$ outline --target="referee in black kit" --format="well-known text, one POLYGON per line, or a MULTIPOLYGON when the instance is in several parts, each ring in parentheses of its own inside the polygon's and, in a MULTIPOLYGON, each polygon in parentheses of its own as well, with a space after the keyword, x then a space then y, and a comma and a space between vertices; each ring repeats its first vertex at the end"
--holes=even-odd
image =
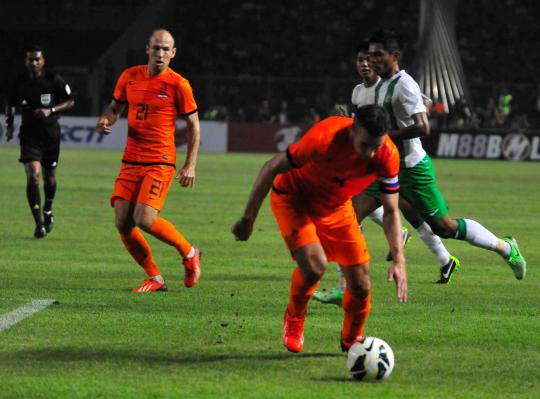
POLYGON ((60 139, 59 113, 70 109, 75 105, 69 86, 59 75, 45 69, 44 51, 38 46, 32 46, 26 49, 25 64, 27 71, 17 77, 8 98, 6 110, 6 136, 8 141, 13 138, 14 128, 14 115, 16 106, 21 106, 22 120, 19 133, 21 152, 19 161, 24 164, 27 180, 27 199, 36 224, 34 237, 43 238, 52 230, 54 223, 52 205, 56 190, 56 183, 55 172, 59 157, 60 139), (43 168, 43 173, 45 200, 42 213, 39 180, 43 168))

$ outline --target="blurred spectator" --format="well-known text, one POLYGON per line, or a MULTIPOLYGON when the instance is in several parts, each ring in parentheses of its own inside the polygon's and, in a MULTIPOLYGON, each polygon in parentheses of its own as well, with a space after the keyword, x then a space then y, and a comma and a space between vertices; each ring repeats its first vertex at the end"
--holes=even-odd
POLYGON ((222 106, 217 105, 213 106, 212 106, 202 114, 202 119, 205 120, 210 120, 227 121, 230 119, 228 110, 226 106, 222 106))
POLYGON ((534 120, 533 122, 535 126, 533 127, 539 128, 540 126, 540 84, 538 87, 536 100, 534 108, 534 120))
POLYGON ((482 128, 493 128, 498 127, 502 125, 502 120, 500 116, 499 112, 496 106, 495 100, 493 97, 489 97, 485 108, 483 111, 481 118, 482 120, 482 128))
POLYGON ((513 129, 528 129, 531 127, 526 113, 522 113, 518 115, 515 115, 512 119, 510 126, 513 129))
POLYGON ((447 116, 444 104, 440 98, 437 98, 437 99, 433 106, 433 115, 436 121, 436 128, 439 130, 447 129, 447 122, 446 118, 447 116))
POLYGON ((330 112, 331 115, 344 115, 344 113, 350 114, 347 103, 342 99, 344 98, 339 98, 338 102, 333 106, 331 111, 330 112))
POLYGON ((217 106, 212 106, 202 114, 202 119, 205 120, 216 120, 218 116, 219 110, 217 106))
POLYGON ((501 119, 503 125, 509 125, 511 116, 512 108, 511 104, 513 97, 506 85, 503 85, 501 92, 498 99, 498 109, 501 119))
POLYGON ((247 120, 245 111, 243 107, 238 107, 232 117, 232 121, 237 122, 246 122, 246 120, 247 120))
POLYGON ((258 122, 273 122, 274 118, 271 112, 269 104, 269 101, 265 99, 264 101, 263 99, 257 111, 257 116, 256 118, 258 122))
POLYGON ((285 124, 289 123, 288 110, 288 104, 286 100, 282 100, 280 104, 280 109, 277 115, 277 122, 280 124, 285 124))
POLYGON ((321 120, 321 116, 320 115, 316 110, 315 108, 310 108, 308 111, 308 112, 304 119, 304 122, 310 125, 312 125, 320 121, 321 120))

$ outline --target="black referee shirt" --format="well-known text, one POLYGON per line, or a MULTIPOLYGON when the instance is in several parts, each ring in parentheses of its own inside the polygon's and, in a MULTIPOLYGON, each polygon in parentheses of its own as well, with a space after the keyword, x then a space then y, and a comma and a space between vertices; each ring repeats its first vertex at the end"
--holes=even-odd
POLYGON ((32 79, 27 72, 19 75, 16 79, 7 102, 9 106, 21 106, 22 120, 22 127, 48 127, 56 123, 59 117, 57 113, 53 114, 46 118, 39 119, 33 116, 33 111, 39 108, 51 108, 72 98, 71 90, 69 86, 60 75, 47 70, 41 77, 32 79))

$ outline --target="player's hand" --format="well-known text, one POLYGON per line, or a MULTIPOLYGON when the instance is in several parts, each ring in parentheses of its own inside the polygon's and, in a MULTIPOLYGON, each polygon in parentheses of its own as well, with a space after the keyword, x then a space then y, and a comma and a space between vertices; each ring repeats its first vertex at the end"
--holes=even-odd
POLYGON ((111 129, 109 125, 108 120, 107 118, 100 118, 97 123, 95 129, 99 134, 102 134, 107 135, 111 133, 111 129))
POLYGON ((186 187, 193 188, 195 183, 195 167, 190 165, 184 165, 177 173, 175 177, 177 179, 179 183, 182 187, 186 187))
POLYGON ((6 126, 6 138, 8 142, 13 138, 14 128, 14 126, 13 125, 10 125, 6 126))
POLYGON ((426 108, 426 112, 428 116, 429 117, 432 111, 433 105, 433 103, 431 99, 426 95, 422 93, 421 94, 422 100, 426 108))
POLYGON ((388 270, 387 279, 388 282, 394 281, 396 285, 396 291, 397 297, 399 302, 407 302, 407 278, 405 269, 405 265, 404 261, 395 261, 392 265, 388 270))
POLYGON ((52 114, 52 111, 50 109, 46 108, 39 108, 35 110, 34 109, 33 115, 38 119, 44 119, 48 117, 52 114))
POLYGON ((243 217, 239 220, 232 226, 231 231, 237 241, 247 241, 251 235, 253 230, 253 221, 245 217, 243 217))
POLYGON ((339 105, 337 111, 337 115, 339 116, 343 116, 347 117, 349 116, 348 112, 344 106, 343 105, 339 105))

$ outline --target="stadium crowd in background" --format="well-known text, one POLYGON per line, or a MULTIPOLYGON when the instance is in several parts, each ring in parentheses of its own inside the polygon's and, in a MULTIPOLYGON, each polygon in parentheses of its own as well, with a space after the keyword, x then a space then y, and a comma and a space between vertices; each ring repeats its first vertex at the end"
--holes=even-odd
MULTIPOLYGON (((322 0, 306 3, 257 2, 224 0, 219 7, 207 8, 204 3, 186 2, 174 4, 175 15, 190 21, 188 30, 184 24, 173 24, 172 32, 183 43, 197 42, 197 46, 180 46, 179 50, 189 63, 180 66, 198 94, 203 119, 260 122, 259 109, 266 100, 271 114, 265 121, 279 121, 281 103, 287 102, 287 120, 293 123, 308 122, 333 113, 333 106, 356 80, 354 68, 342 55, 354 53, 354 38, 365 37, 372 26, 380 21, 404 33, 407 46, 403 62, 406 69, 415 77, 409 66, 414 58, 418 21, 418 2, 362 1, 342 1, 328 8, 322 0), (210 30, 200 14, 215 22, 210 30), (262 35, 259 28, 264 21, 266 31, 262 35), (228 9, 227 18, 223 18, 223 9, 228 9)), ((538 47, 540 38, 530 27, 540 18, 540 10, 533 0, 505 0, 494 2, 481 0, 473 2, 459 2, 456 9, 456 30, 457 42, 471 97, 468 114, 463 114, 462 103, 452 108, 443 125, 451 128, 538 128, 540 124, 536 102, 538 81, 535 66, 540 62, 538 55, 529 49, 538 47), (509 89, 512 96, 511 111, 506 118, 492 110, 491 97, 498 104, 503 84, 509 89), (506 34, 499 34, 503 22, 506 34), (520 67, 509 67, 510 60, 520 67)), ((31 37, 40 37, 40 41, 48 50, 49 65, 62 66, 62 74, 71 84, 77 99, 77 106, 72 112, 78 115, 91 115, 91 100, 85 75, 100 67, 106 80, 101 87, 99 112, 108 103, 114 82, 119 73, 105 53, 111 44, 111 38, 119 38, 136 13, 142 11, 145 2, 125 2, 124 11, 114 14, 116 24, 101 24, 111 13, 96 14, 96 21, 91 18, 98 5, 86 2, 78 4, 78 9, 88 14, 88 21, 65 33, 74 8, 62 2, 36 7, 33 11, 33 31, 16 31, 15 18, 7 19, 3 38, 4 50, 0 58, 0 64, 8 73, 0 77, 0 83, 6 83, 12 76, 11 60, 17 58, 22 44, 31 37), (62 48, 56 45, 60 39, 73 51, 73 56, 65 57, 62 48), (65 75, 64 69, 71 71, 72 76, 65 75), (84 49, 76 44, 85 41, 84 49), (95 62, 103 56, 100 64, 95 62)), ((129 47, 122 66, 141 64, 141 53, 129 47)), ((17 15, 18 3, 6 4, 6 15, 17 15)), ((122 10, 123 1, 114 6, 122 10)))

